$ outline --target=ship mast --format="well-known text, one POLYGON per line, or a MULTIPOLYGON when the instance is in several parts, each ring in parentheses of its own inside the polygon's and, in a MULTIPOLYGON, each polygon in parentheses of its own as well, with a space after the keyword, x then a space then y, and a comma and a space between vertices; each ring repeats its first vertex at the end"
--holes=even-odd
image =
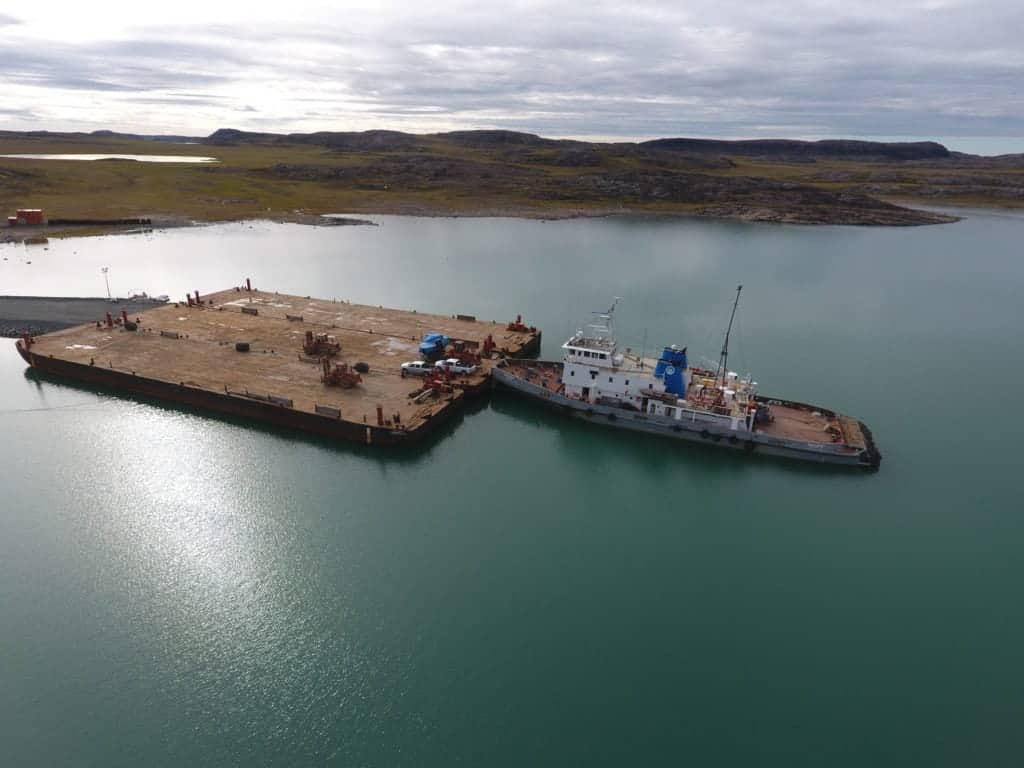
POLYGON ((736 291, 736 296, 735 300, 720 356, 719 371, 723 388, 724 389, 726 378, 729 340, 742 288, 742 285, 738 285, 736 291))

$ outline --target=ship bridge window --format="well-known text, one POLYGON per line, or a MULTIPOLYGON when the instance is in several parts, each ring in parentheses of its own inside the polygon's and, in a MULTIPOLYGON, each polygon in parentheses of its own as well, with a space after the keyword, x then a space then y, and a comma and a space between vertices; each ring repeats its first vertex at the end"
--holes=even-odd
POLYGON ((630 382, 627 378, 625 381, 625 385, 627 386, 631 383, 630 382))
POLYGON ((599 357, 602 361, 603 360, 607 359, 607 354, 605 353, 600 353, 599 357))
POLYGON ((609 377, 608 381, 610 382, 608 383, 613 383, 613 377, 609 377))
POLYGON ((590 352, 586 351, 583 353, 584 357, 590 358, 590 352))
POLYGON ((570 376, 574 376, 575 375, 575 371, 573 370, 571 371, 570 372, 570 376))

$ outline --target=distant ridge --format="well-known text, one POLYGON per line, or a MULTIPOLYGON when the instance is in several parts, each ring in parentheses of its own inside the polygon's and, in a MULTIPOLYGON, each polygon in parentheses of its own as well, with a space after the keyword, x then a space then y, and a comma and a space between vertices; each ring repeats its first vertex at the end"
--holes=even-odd
POLYGON ((477 148, 506 147, 564 147, 573 145, 588 146, 585 142, 547 139, 533 134, 501 130, 472 130, 420 135, 388 130, 370 130, 359 132, 326 132, 279 134, 259 132, 248 132, 236 129, 224 128, 216 131, 203 141, 216 145, 233 145, 243 143, 272 144, 312 144, 338 149, 409 149, 427 140, 438 140, 454 145, 477 148))
POLYGON ((206 139, 206 143, 218 145, 246 143, 273 144, 312 144, 338 149, 407 149, 427 140, 441 141, 449 144, 473 148, 534 148, 609 147, 635 148, 651 151, 789 158, 840 157, 864 159, 873 158, 889 160, 921 160, 950 158, 951 152, 938 142, 879 142, 839 139, 812 141, 781 139, 729 140, 686 138, 663 138, 638 143, 630 142, 596 143, 565 139, 550 139, 529 133, 504 130, 466 130, 420 135, 394 131, 374 130, 359 132, 327 132, 282 134, 249 132, 228 128, 217 130, 206 139))
POLYGON ((936 142, 876 142, 844 139, 811 141, 780 139, 728 140, 682 138, 664 138, 643 142, 639 146, 662 150, 695 153, 715 153, 733 155, 770 157, 832 157, 883 158, 893 160, 941 159, 950 157, 951 153, 945 146, 936 142))
MULTIPOLYGON (((956 217, 934 211, 911 210, 900 203, 914 198, 932 205, 996 205, 1024 209, 1024 155, 989 157, 952 152, 936 141, 883 142, 842 139, 811 141, 788 139, 729 140, 678 136, 639 142, 608 142, 545 138, 534 133, 506 130, 464 130, 418 134, 388 130, 276 133, 224 127, 191 144, 219 161, 205 166, 147 168, 94 164, 77 170, 23 159, 0 160, 0 202, 11 211, 39 200, 68 218, 143 217, 179 217, 194 220, 225 220, 276 214, 289 222, 305 216, 315 224, 324 212, 557 217, 626 214, 682 215, 807 224, 912 225, 951 221, 956 217), (102 177, 103 195, 93 194, 102 177)), ((160 152, 181 136, 144 137, 107 130, 92 133, 0 132, 4 152, 160 152)))
POLYGON ((468 148, 520 150, 554 148, 573 149, 615 148, 625 151, 759 157, 781 159, 844 158, 868 160, 872 159, 896 161, 966 159, 977 157, 966 153, 952 152, 939 142, 879 142, 845 139, 830 139, 814 141, 777 139, 728 140, 680 137, 662 138, 640 142, 590 142, 568 139, 549 139, 530 133, 495 129, 465 130, 428 134, 418 134, 378 129, 363 131, 326 131, 284 134, 246 131, 232 128, 221 128, 206 137, 138 134, 104 130, 90 132, 0 131, 0 137, 66 138, 87 137, 118 139, 138 139, 172 143, 198 143, 223 146, 243 144, 279 145, 315 145, 337 150, 365 150, 388 151, 420 149, 424 142, 439 142, 468 148))
POLYGON ((74 139, 84 137, 119 139, 136 139, 175 143, 197 143, 203 141, 202 137, 175 135, 150 135, 115 132, 110 130, 98 130, 90 132, 65 132, 38 130, 36 131, 0 131, 0 138, 26 138, 74 139))
POLYGON ((414 147, 423 138, 413 134, 386 130, 371 130, 360 132, 325 132, 281 134, 242 131, 237 129, 219 129, 205 139, 204 143, 216 145, 259 144, 269 145, 278 144, 304 144, 322 146, 334 149, 352 149, 356 150, 377 149, 406 149, 414 147))
POLYGON ((97 130, 88 135, 99 137, 140 139, 167 142, 176 143, 185 143, 202 141, 201 137, 197 137, 178 135, 151 135, 143 134, 121 133, 109 130, 97 130))

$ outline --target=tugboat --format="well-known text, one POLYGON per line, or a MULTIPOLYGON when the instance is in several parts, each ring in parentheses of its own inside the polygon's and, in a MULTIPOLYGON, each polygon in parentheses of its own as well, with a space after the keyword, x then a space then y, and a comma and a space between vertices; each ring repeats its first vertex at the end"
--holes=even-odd
POLYGON ((761 395, 756 381, 728 370, 728 345, 742 287, 738 287, 717 370, 690 366, 686 347, 666 346, 656 361, 619 350, 612 326, 617 299, 607 311, 595 313, 595 321, 584 331, 578 331, 563 344, 562 362, 505 360, 493 370, 494 382, 558 408, 571 416, 611 426, 733 449, 749 454, 763 454, 800 460, 878 470, 882 459, 869 429, 860 421, 822 407, 761 395))

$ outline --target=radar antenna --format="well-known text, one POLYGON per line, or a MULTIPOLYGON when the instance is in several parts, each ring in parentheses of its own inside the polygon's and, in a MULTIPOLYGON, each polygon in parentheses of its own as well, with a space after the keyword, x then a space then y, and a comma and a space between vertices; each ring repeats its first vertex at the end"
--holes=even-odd
POLYGON ((614 340, 614 330, 613 321, 615 309, 621 297, 614 297, 613 304, 609 307, 607 311, 602 312, 596 311, 592 312, 595 322, 591 323, 589 326, 594 332, 596 338, 600 340, 614 340))

